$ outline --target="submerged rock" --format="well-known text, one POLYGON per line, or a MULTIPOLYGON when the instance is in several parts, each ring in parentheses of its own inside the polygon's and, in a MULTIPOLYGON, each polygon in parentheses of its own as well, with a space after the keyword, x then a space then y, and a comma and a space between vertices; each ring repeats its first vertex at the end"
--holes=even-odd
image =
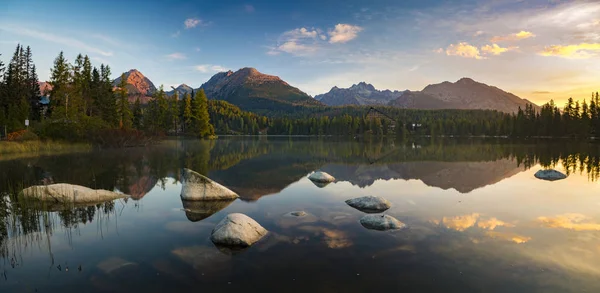
POLYGON ((291 212, 290 215, 293 216, 299 217, 303 217, 307 215, 307 213, 303 211, 293 211, 295 212, 291 212))
POLYGON ((128 195, 120 193, 104 190, 96 190, 82 186, 62 183, 64 184, 57 184, 34 186, 24 189, 23 193, 25 197, 34 198, 43 201, 58 203, 100 203, 120 198, 128 197, 128 195))
POLYGON ((368 229, 384 231, 389 230, 395 230, 402 229, 406 227, 406 225, 395 218, 391 216, 387 215, 365 215, 360 221, 361 225, 368 229))
POLYGON ((183 206, 187 219, 193 222, 199 221, 209 217, 218 212, 224 209, 231 204, 235 200, 208 200, 196 201, 182 200, 183 206))
POLYGON ((239 213, 231 213, 216 225, 212 232, 211 237, 212 242, 218 245, 237 247, 247 247, 255 243, 269 232, 254 220, 246 215, 239 213))
POLYGON ((181 196, 182 200, 220 200, 235 199, 239 197, 236 193, 216 182, 192 170, 186 168, 182 171, 183 175, 181 196))
POLYGON ((381 197, 375 196, 366 196, 364 197, 350 199, 345 201, 348 205, 361 211, 369 213, 376 213, 385 211, 391 207, 391 203, 387 200, 381 197))
MULTIPOLYGON (((321 171, 316 171, 309 175, 309 177, 308 177, 311 181, 319 183, 331 183, 331 182, 335 181, 335 178, 329 174, 321 171)), ((317 186, 322 187, 322 186, 317 185, 317 186)))
POLYGON ((558 171, 551 169, 548 170, 541 170, 537 171, 534 175, 536 178, 544 180, 553 181, 565 179, 568 177, 564 174, 558 171))

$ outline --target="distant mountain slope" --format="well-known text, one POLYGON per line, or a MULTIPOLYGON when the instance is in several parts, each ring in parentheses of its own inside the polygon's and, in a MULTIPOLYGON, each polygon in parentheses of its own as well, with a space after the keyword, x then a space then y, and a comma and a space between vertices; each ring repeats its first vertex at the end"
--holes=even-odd
POLYGON ((428 94, 422 92, 416 91, 406 91, 403 95, 389 102, 388 105, 401 108, 414 109, 456 109, 461 106, 450 101, 442 101, 428 94))
POLYGON ((188 94, 192 95, 192 94, 194 91, 195 90, 191 87, 185 84, 182 84, 173 90, 166 92, 167 95, 170 96, 174 95, 175 91, 177 91, 180 99, 182 99, 184 98, 186 94, 188 94))
POLYGON ((527 100, 502 90, 496 87, 477 82, 469 78, 463 78, 454 83, 446 82, 429 85, 421 91, 392 91, 388 90, 380 91, 375 89, 372 85, 362 82, 346 89, 334 87, 327 93, 315 96, 315 99, 329 106, 356 105, 388 105, 402 108, 417 109, 470 109, 493 110, 509 113, 515 113, 520 106, 523 110, 527 104, 533 104, 535 109, 540 110, 538 106, 527 100))
POLYGON ((204 90, 209 99, 225 100, 243 109, 260 112, 277 110, 294 106, 301 106, 322 105, 322 104, 303 92, 287 83, 276 76, 263 74, 253 68, 243 68, 235 72, 230 71, 218 73, 200 87, 204 90))
MULTIPOLYGON (((517 111, 519 107, 524 109, 526 104, 532 104, 534 103, 510 93, 504 91, 496 87, 477 82, 469 78, 463 78, 454 83, 446 82, 438 84, 429 85, 422 90, 422 93, 427 94, 441 101, 450 103, 458 107, 458 109, 484 109, 497 110, 502 112, 513 113, 517 111)), ((538 107, 534 104, 534 107, 538 107)))
POLYGON ((382 104, 384 105, 397 98, 403 94, 403 92, 386 90, 380 91, 375 89, 373 85, 361 82, 353 85, 349 88, 342 88, 334 87, 327 93, 315 96, 315 99, 329 106, 354 105, 378 105, 382 104))

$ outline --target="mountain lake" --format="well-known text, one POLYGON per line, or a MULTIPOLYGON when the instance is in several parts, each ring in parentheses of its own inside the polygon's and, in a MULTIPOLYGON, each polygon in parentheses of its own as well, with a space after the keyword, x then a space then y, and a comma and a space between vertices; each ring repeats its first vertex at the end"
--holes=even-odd
POLYGON ((411 139, 401 142, 380 138, 357 140, 337 138, 224 137, 211 141, 169 139, 151 147, 0 159, 0 292, 274 292, 469 292, 600 292, 600 148, 594 143, 566 141, 512 141, 504 139, 411 139), (129 194, 129 198, 88 205, 35 205, 21 197, 23 187, 54 183, 68 183, 129 194), (210 237, 214 226, 231 213, 245 213, 269 231, 266 236, 245 250, 229 250, 211 243, 210 237), (181 169, 188 168, 206 176, 241 195, 239 199, 211 204, 182 202, 181 169), (381 214, 392 216, 406 225, 405 229, 386 231, 366 229, 359 221, 366 214, 346 204, 345 200, 370 195, 383 197, 391 202, 391 208, 381 214), (568 175, 565 180, 545 181, 533 176, 539 169, 553 168, 568 175), (331 174, 337 181, 326 185, 313 183, 307 177, 317 169, 331 174), (289 216, 292 211, 305 211, 302 217, 289 216))

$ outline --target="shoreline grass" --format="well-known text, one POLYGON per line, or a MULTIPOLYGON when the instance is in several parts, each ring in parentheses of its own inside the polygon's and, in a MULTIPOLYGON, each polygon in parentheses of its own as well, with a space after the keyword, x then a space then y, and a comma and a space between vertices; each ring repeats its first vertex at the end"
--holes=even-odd
POLYGON ((74 152, 87 152, 92 150, 92 145, 88 143, 72 143, 56 141, 49 141, 34 140, 32 141, 17 142, 7 141, 0 141, 0 160, 23 158, 48 154, 56 154, 74 152))

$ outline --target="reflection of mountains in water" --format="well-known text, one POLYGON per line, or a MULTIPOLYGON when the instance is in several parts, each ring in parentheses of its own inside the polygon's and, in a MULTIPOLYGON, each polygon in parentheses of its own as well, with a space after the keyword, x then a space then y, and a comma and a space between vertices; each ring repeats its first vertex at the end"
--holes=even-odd
POLYGON ((391 164, 371 165, 350 165, 330 164, 322 167, 321 169, 335 177, 339 181, 347 181, 354 185, 361 187, 366 187, 372 185, 377 179, 385 180, 402 179, 407 180, 414 179, 419 180, 429 186, 437 187, 443 189, 454 189, 462 193, 468 193, 476 189, 499 182, 523 171, 523 168, 518 166, 517 162, 512 159, 501 159, 496 161, 474 162, 437 162, 433 161, 421 162, 407 162, 391 164))

